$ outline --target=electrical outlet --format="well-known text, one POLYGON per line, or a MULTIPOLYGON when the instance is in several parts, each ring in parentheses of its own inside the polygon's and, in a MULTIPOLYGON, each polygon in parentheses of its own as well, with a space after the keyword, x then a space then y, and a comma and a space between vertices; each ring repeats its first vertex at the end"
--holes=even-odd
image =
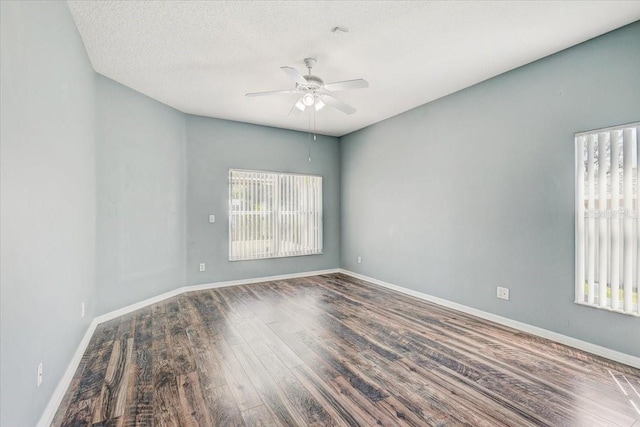
POLYGON ((206 266, 205 263, 200 263, 199 266, 199 270, 200 272, 204 272, 206 270, 206 266))
POLYGON ((209 223, 215 223, 215 215, 211 214, 210 216, 209 214, 209 223))
POLYGON ((85 301, 81 302, 81 318, 84 318, 85 316, 85 302, 83 302, 85 301))
POLYGON ((38 366, 37 367, 37 385, 38 389, 41 385, 43 380, 43 362, 40 362, 38 366))
POLYGON ((497 287, 497 298, 505 300, 509 300, 509 289, 507 288, 501 287, 497 287))
POLYGON ((357 258, 357 263, 360 264, 361 264, 362 260, 362 258, 363 257, 359 256, 357 258))

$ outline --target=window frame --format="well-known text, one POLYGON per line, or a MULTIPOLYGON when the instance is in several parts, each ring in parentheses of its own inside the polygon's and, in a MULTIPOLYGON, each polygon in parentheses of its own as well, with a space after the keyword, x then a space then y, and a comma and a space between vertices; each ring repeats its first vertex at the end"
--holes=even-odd
POLYGON ((640 317, 640 305, 638 299, 640 276, 640 223, 638 215, 640 156, 640 121, 581 132, 574 134, 575 180, 575 276, 574 303, 581 305, 631 316, 640 317), (616 176, 616 187, 613 187, 614 155, 618 156, 615 160, 616 176), (624 283, 623 273, 627 274, 631 284, 628 289, 624 283), (603 209, 600 201, 603 193, 607 201, 603 209), (599 286, 602 277, 606 277, 604 289, 599 286), (630 295, 630 303, 623 297, 627 291, 630 295), (605 165, 606 170, 600 170, 601 163, 605 165), (630 183, 626 183, 627 176, 631 176, 630 183), (617 296, 615 305, 613 295, 617 296))
MULTIPOLYGON (((323 202, 324 194, 324 180, 322 175, 236 168, 229 168, 228 175, 229 184, 228 203, 228 219, 229 223, 228 232, 229 262, 248 261, 304 256, 323 255, 323 236, 324 206, 323 202), (273 175, 275 179, 272 200, 273 207, 272 216, 273 249, 265 256, 257 256, 255 251, 246 257, 234 252, 233 245, 239 240, 234 240, 233 229, 233 217, 238 217, 239 213, 233 210, 233 193, 234 185, 233 176, 234 172, 249 174, 273 175), (307 218, 308 227, 306 237, 314 236, 315 247, 311 246, 302 253, 287 251, 283 251, 283 247, 282 232, 283 209, 281 203, 281 186, 284 180, 292 178, 290 177, 311 178, 317 180, 311 185, 316 185, 317 189, 312 192, 320 192, 314 200, 313 209, 302 210, 298 208, 288 212, 292 214, 298 214, 298 221, 305 215, 311 215, 313 219, 307 218)), ((240 213, 255 212, 259 212, 253 210, 240 213)), ((288 185, 294 185, 292 181, 288 185)))

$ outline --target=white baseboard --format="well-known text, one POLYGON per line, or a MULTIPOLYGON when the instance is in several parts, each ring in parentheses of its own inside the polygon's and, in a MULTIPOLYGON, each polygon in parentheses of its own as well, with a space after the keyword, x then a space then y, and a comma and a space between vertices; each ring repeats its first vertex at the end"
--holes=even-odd
POLYGON ((95 318, 94 318, 87 329, 70 362, 67 368, 55 389, 40 419, 37 424, 37 427, 49 427, 51 424, 69 386, 98 324, 95 318))
POLYGON ((538 327, 517 321, 467 306, 389 283, 357 273, 346 270, 340 269, 340 273, 394 290, 411 296, 469 314, 506 326, 572 347, 618 362, 640 369, 640 357, 635 356, 620 352, 538 327))
POLYGON ((335 273, 339 272, 339 269, 330 269, 326 270, 322 270, 273 276, 217 282, 199 285, 185 286, 145 300, 127 306, 96 317, 97 324, 105 322, 161 301, 187 292, 248 284, 272 281, 283 280, 335 273))
POLYGON ((49 427, 53 420, 57 411, 79 365, 83 355, 97 326, 102 323, 172 297, 179 295, 186 292, 264 282, 306 277, 327 274, 336 273, 340 271, 339 269, 330 269, 326 270, 322 270, 256 278, 235 280, 182 287, 122 308, 107 313, 94 318, 87 330, 73 356, 63 376, 59 382, 42 415, 36 427, 49 427))

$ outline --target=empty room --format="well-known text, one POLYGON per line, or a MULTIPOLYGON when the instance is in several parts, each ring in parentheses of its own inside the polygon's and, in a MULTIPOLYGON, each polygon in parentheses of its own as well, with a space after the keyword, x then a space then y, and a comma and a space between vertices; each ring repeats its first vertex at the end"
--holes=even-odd
POLYGON ((2 427, 98 426, 640 426, 640 228, 638 174, 640 159, 640 1, 607 1, 4 1, 0 1, 0 321, 0 423, 2 427))

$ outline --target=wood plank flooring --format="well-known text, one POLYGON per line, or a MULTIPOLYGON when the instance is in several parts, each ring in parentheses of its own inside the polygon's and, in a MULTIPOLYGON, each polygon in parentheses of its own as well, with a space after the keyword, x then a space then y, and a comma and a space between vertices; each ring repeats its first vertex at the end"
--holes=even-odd
POLYGON ((54 420, 53 426, 447 426, 640 426, 640 370, 426 302, 340 274, 192 292, 169 299, 98 326, 54 420))

